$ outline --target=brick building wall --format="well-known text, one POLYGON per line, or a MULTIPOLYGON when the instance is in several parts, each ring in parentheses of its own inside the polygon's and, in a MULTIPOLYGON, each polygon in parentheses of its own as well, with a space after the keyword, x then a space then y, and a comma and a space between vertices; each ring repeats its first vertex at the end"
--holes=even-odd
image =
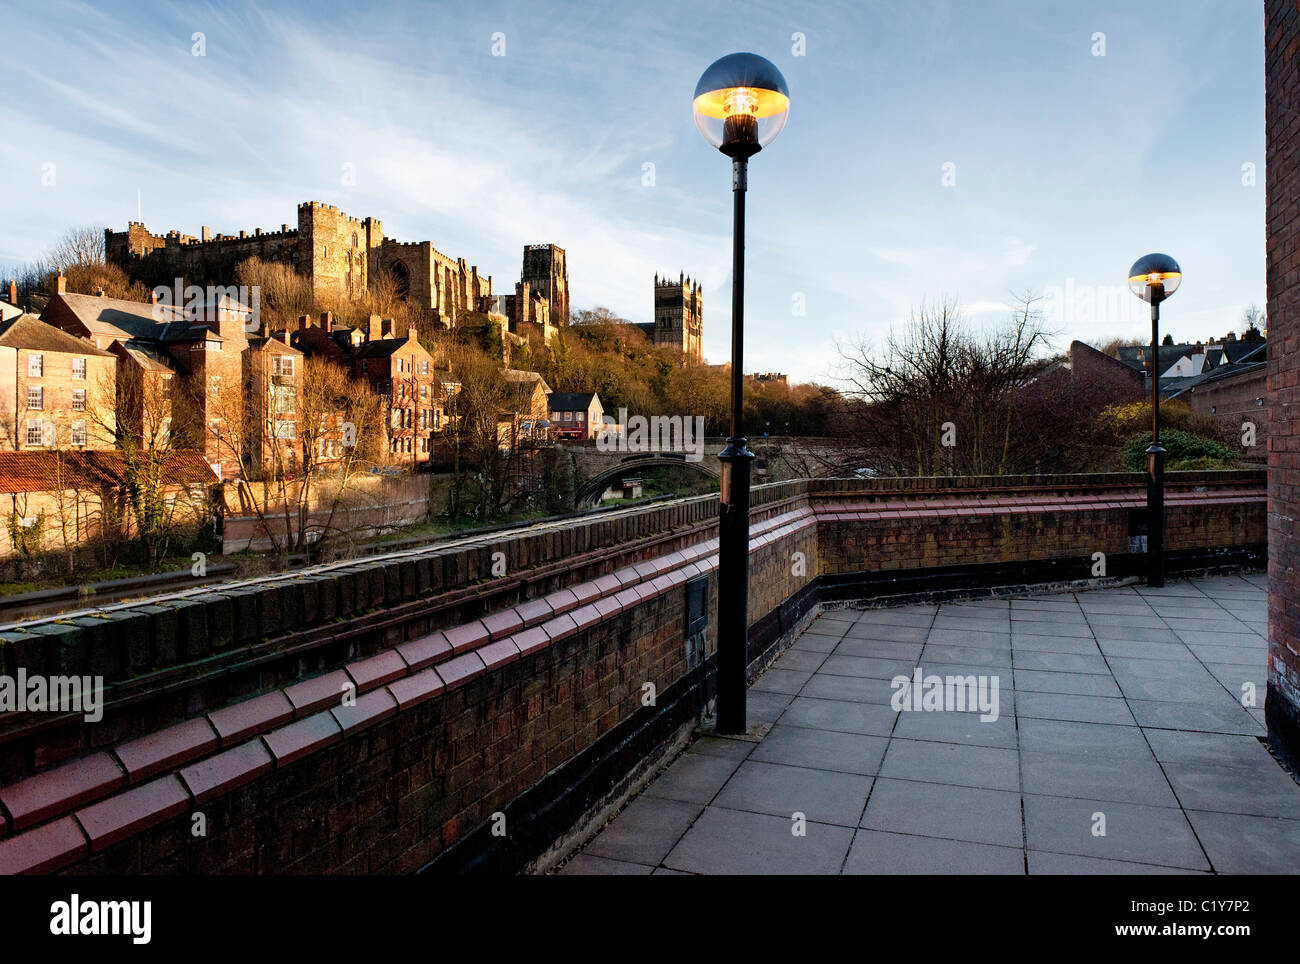
POLYGON ((1242 457, 1248 460, 1262 462, 1267 458, 1267 442, 1269 430, 1269 414, 1266 407, 1268 394, 1268 368, 1264 366, 1225 378, 1206 381, 1179 395, 1178 399, 1188 404, 1194 411, 1214 417, 1221 425, 1226 435, 1237 440, 1242 447, 1242 457), (1254 440, 1253 447, 1241 441, 1249 437, 1252 432, 1254 440))
POLYGON ((1297 587, 1297 573, 1300 569, 1300 236, 1300 171, 1296 167, 1300 144, 1300 10, 1294 0, 1267 0, 1265 7, 1267 288, 1270 350, 1268 362, 1269 590, 1269 674, 1266 714, 1271 741, 1294 759, 1300 756, 1300 591, 1297 587))

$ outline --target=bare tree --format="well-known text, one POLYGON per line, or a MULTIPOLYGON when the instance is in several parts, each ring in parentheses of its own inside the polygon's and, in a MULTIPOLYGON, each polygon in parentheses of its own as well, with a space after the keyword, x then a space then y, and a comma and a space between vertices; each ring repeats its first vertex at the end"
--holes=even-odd
POLYGON ((1047 367, 1038 355, 1047 340, 1035 297, 1026 293, 1003 325, 984 332, 974 330, 953 298, 926 301, 913 310, 901 328, 892 329, 880 348, 861 336, 839 347, 842 379, 846 387, 831 421, 841 445, 831 457, 838 473, 864 472, 899 475, 986 474, 1013 472, 1018 464, 1018 433, 1025 423, 1020 403, 1021 392, 1047 367))
POLYGON ((89 226, 81 226, 68 229, 52 248, 47 256, 48 265, 51 269, 68 271, 73 268, 99 266, 106 264, 105 235, 103 229, 89 226))
POLYGON ((115 374, 106 370, 86 408, 89 421, 107 433, 115 434, 122 463, 121 498, 150 566, 157 567, 166 556, 181 520, 198 521, 204 508, 194 502, 192 494, 175 484, 172 478, 178 452, 187 447, 195 437, 188 406, 178 403, 172 387, 176 377, 170 372, 123 363, 115 374))

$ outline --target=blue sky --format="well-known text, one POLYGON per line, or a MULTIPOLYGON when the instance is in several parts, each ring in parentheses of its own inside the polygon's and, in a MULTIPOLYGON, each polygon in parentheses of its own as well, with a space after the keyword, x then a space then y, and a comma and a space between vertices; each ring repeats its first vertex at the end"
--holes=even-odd
POLYGON ((77 3, 19 0, 6 6, 9 59, 0 118, 0 266, 33 258, 71 225, 123 226, 136 216, 139 189, 145 223, 154 232, 272 228, 295 220, 297 202, 317 199, 383 222, 387 236, 426 241, 493 274, 496 291, 513 290, 525 243, 555 242, 567 250, 574 307, 607 306, 636 322, 651 320, 653 273, 685 271, 705 284, 704 354, 717 363, 729 354, 731 198, 729 162, 701 139, 689 113, 695 81, 713 58, 750 49, 776 62, 791 90, 791 116, 782 136, 751 162, 748 219, 746 370, 784 370, 801 380, 826 380, 834 367, 836 341, 860 332, 879 340, 924 297, 957 297, 977 324, 1001 320, 1013 290, 1045 293, 1058 345, 1145 333, 1142 303, 1114 296, 1133 260, 1149 251, 1168 251, 1184 268, 1183 286, 1161 311, 1164 330, 1192 341, 1238 327, 1244 306, 1264 303, 1263 12, 1258 0, 1079 2, 1059 0, 862 0, 820 3, 311 3, 77 3), (205 34, 206 56, 192 56, 194 32, 205 34), (504 34, 505 56, 493 56, 494 34, 504 34), (50 163, 56 183, 41 186, 50 163))

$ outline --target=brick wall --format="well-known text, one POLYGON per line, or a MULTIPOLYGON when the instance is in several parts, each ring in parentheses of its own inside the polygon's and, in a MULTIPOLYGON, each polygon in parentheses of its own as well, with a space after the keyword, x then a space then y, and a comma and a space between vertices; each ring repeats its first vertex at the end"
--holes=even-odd
POLYGON ((1267 273, 1269 337, 1268 381, 1269 413, 1268 467, 1269 487, 1269 679, 1266 709, 1271 741, 1294 756, 1300 755, 1300 595, 1297 589, 1297 572, 1300 568, 1300 530, 1296 529, 1300 506, 1300 364, 1300 175, 1296 160, 1300 142, 1300 13, 1294 0, 1266 0, 1266 62, 1267 273))
MULTIPOLYGON (((270 582, 226 587, 63 622, 49 622, 0 638, 6 672, 102 673, 112 681, 102 722, 19 714, 0 715, 0 871, 68 869, 89 872, 394 872, 414 870, 485 827, 490 818, 601 742, 654 718, 643 699, 648 682, 665 701, 693 683, 686 666, 685 587, 691 579, 705 578, 716 601, 717 497, 708 496, 496 533, 270 582), (507 575, 493 574, 494 552, 502 552, 507 575), (193 834, 196 813, 206 822, 206 835, 193 834)), ((1140 475, 1044 478, 799 481, 758 487, 753 499, 750 611, 757 628, 826 572, 1058 554, 1073 558, 1127 538, 1126 502, 1143 498, 1140 475), (1002 517, 1002 539, 988 541, 988 520, 1002 517), (910 555, 908 540, 929 547, 910 555)), ((1195 500, 1194 522, 1170 521, 1182 540, 1237 545, 1263 537, 1262 473, 1178 473, 1169 501, 1195 500)), ((713 613, 703 634, 706 655, 714 649, 713 613)))

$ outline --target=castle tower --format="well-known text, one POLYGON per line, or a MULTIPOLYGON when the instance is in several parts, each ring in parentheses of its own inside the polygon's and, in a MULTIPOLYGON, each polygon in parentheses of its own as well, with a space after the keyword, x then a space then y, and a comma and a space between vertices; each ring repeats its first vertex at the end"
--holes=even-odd
POLYGON ((553 244, 525 245, 521 281, 527 282, 531 290, 545 298, 549 304, 551 322, 556 325, 568 325, 570 317, 570 302, 567 269, 564 250, 553 244))
POLYGON ((672 347, 682 352, 687 362, 698 363, 702 362, 702 287, 680 273, 678 281, 674 282, 656 275, 654 293, 654 323, 653 342, 658 346, 672 347))

